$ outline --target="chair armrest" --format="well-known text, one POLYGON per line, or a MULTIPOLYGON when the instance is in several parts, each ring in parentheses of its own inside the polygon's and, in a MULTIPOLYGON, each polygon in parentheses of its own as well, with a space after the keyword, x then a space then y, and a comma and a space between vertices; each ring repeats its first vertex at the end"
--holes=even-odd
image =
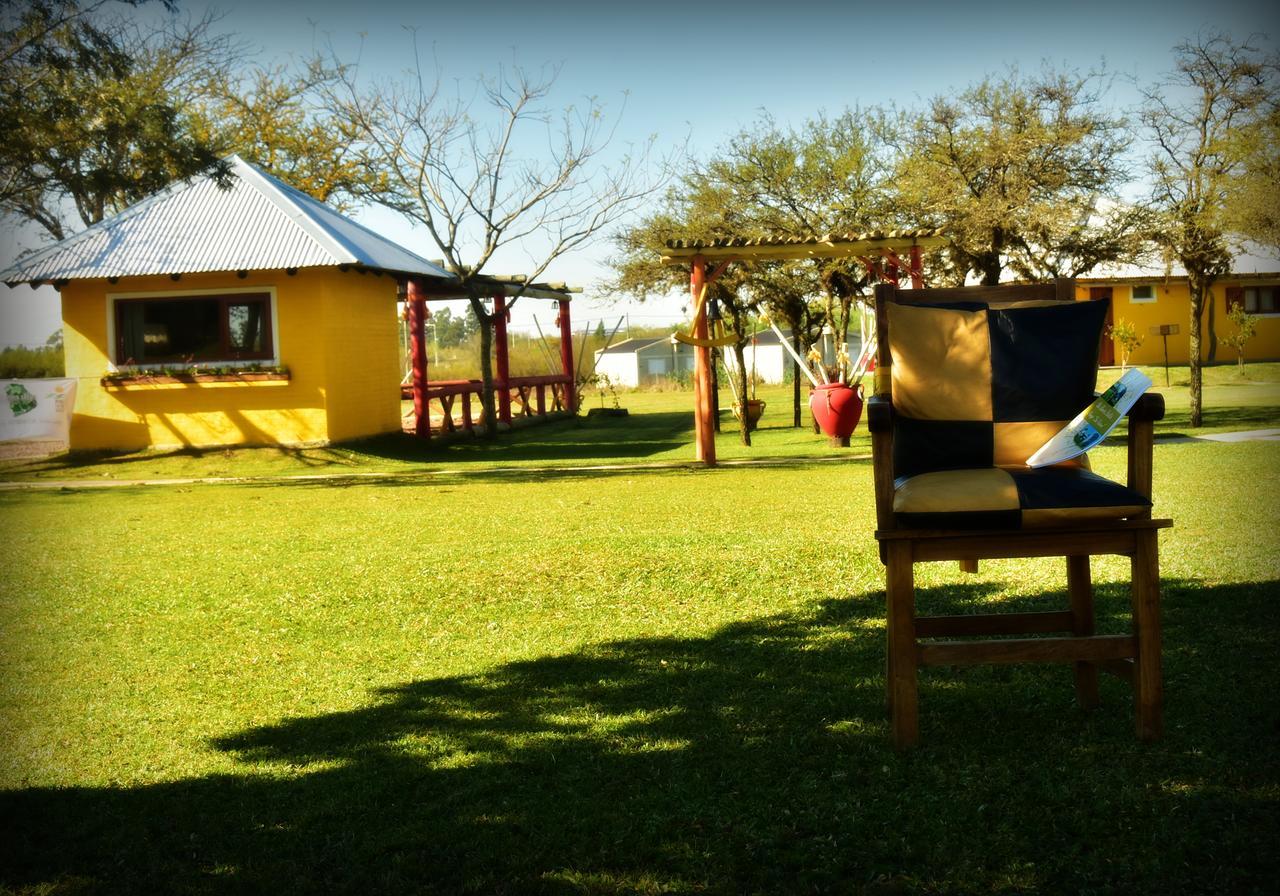
POLYGON ((1127 415, 1128 436, 1127 443, 1127 485, 1147 498, 1152 498, 1154 439, 1154 422, 1163 419, 1165 409, 1163 396, 1159 394, 1145 393, 1133 406, 1127 415))
POLYGON ((1165 415, 1165 406, 1164 395, 1157 393, 1148 392, 1141 395, 1126 415, 1130 421, 1158 421, 1163 419, 1165 415))
POLYGON ((867 401, 867 422, 869 433, 888 433, 892 431, 893 417, 893 408, 891 399, 887 396, 879 395, 874 395, 867 401))
POLYGON ((877 523, 878 530, 887 531, 895 528, 893 514, 894 481, 893 470, 893 409, 890 397, 876 394, 867 401, 867 426, 871 435, 873 462, 873 476, 875 492, 877 523))

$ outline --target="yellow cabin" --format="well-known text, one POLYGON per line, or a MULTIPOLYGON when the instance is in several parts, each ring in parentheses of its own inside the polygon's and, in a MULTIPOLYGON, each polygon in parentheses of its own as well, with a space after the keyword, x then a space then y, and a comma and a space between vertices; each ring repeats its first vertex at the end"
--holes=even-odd
POLYGON ((67 376, 78 380, 70 446, 75 450, 263 445, 314 445, 401 430, 396 302, 399 284, 408 279, 453 283, 452 275, 234 156, 230 188, 204 178, 178 184, 22 262, 2 275, 6 283, 52 283, 61 289, 67 376))
MULTIPOLYGON (((1174 330, 1167 335, 1169 364, 1187 364, 1189 360, 1190 290, 1185 272, 1176 267, 1171 271, 1142 269, 1131 266, 1099 270, 1076 280, 1078 299, 1111 298, 1110 323, 1121 320, 1132 323, 1143 342, 1130 353, 1129 364, 1158 365, 1164 363, 1164 338, 1160 330, 1174 330)), ((1248 313, 1259 316, 1257 332, 1246 348, 1246 361, 1280 360, 1280 258, 1243 254, 1235 258, 1232 272, 1219 279, 1212 287, 1201 323, 1202 360, 1208 361, 1211 337, 1208 324, 1211 304, 1216 334, 1220 340, 1236 331, 1227 315, 1232 304, 1241 304, 1248 313)), ((1102 364, 1120 364, 1122 348, 1108 337, 1103 339, 1102 364)), ((1215 359, 1220 362, 1236 361, 1234 349, 1218 344, 1215 359)))

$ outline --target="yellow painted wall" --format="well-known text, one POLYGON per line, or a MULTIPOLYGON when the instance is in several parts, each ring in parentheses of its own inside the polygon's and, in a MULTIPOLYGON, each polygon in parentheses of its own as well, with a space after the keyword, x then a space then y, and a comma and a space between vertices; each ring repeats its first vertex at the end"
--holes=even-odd
POLYGON ((399 333, 396 312, 396 283, 386 275, 348 273, 325 280, 324 340, 329 440, 340 441, 376 433, 398 431, 401 427, 399 333))
POLYGON ((395 324, 396 285, 393 279, 322 268, 301 270, 293 277, 282 271, 252 272, 243 280, 232 274, 185 275, 177 283, 166 277, 122 278, 113 285, 102 279, 72 282, 62 289, 67 375, 78 378, 76 407, 71 430, 71 448, 82 449, 270 444, 293 445, 317 444, 399 429, 397 342, 395 324), (287 382, 176 384, 105 387, 99 382, 112 360, 108 334, 109 295, 144 293, 171 295, 226 289, 274 290, 275 337, 280 361, 292 374, 287 382))
MULTIPOLYGON (((1132 352, 1129 359, 1131 364, 1158 365, 1164 362, 1162 337, 1150 333, 1150 327, 1165 324, 1178 324, 1179 333, 1168 337, 1169 363, 1186 364, 1189 360, 1190 296, 1186 279, 1146 281, 1155 287, 1156 302, 1152 303, 1136 303, 1132 301, 1132 286, 1141 284, 1131 282, 1082 279, 1077 281, 1077 298, 1088 298, 1090 287, 1108 286, 1112 289, 1113 319, 1132 321, 1143 338, 1143 343, 1132 352)), ((1262 315, 1259 320, 1257 334, 1246 346, 1246 360, 1280 360, 1280 315, 1262 315)), ((1215 284, 1211 290, 1217 335, 1221 338, 1234 333, 1235 327, 1227 317, 1226 292, 1229 287, 1248 285, 1272 285, 1276 280, 1254 280, 1226 279, 1215 284)), ((1201 321, 1202 360, 1207 360, 1209 348, 1208 309, 1201 321)), ((1232 348, 1220 344, 1217 349, 1216 362, 1234 362, 1237 356, 1232 348)), ((1116 363, 1120 364, 1121 352, 1117 344, 1115 354, 1116 363)))

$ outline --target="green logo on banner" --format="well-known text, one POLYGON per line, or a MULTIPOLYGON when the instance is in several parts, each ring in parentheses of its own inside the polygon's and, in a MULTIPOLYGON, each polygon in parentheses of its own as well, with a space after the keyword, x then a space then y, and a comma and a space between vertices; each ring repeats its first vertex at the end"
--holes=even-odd
POLYGON ((36 408, 37 404, 35 397, 21 383, 10 383, 6 389, 6 393, 11 411, 15 417, 20 416, 36 408))

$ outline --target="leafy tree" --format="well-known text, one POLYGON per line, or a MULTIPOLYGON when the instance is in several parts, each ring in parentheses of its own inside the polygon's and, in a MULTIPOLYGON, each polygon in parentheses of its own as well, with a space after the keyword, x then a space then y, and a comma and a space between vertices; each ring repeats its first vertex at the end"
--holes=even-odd
POLYGON ((6 52, 0 64, 0 212, 34 223, 55 239, 63 239, 75 225, 88 226, 178 179, 211 170, 225 177, 216 148, 192 134, 187 111, 211 75, 226 69, 239 55, 231 38, 211 34, 212 17, 186 22, 170 17, 154 30, 146 30, 121 18, 97 20, 69 2, 32 4, 4 33, 6 52))
MULTIPOLYGON (((687 274, 680 268, 660 264, 659 258, 668 239, 726 237, 814 237, 872 229, 880 213, 885 170, 870 133, 860 125, 867 113, 851 109, 833 118, 821 114, 797 129, 782 129, 768 116, 734 136, 704 164, 691 164, 676 189, 670 190, 658 210, 616 236, 615 290, 637 296, 684 285, 687 274)), ((810 342, 827 319, 842 339, 846 339, 854 305, 870 279, 856 261, 823 259, 794 263, 734 264, 710 291, 735 321, 763 308, 789 326, 797 337, 810 342), (808 298, 822 296, 817 308, 808 298)), ((746 336, 738 329, 742 342, 734 348, 740 361, 746 336)), ((799 421, 799 386, 792 395, 799 421)), ((743 440, 749 444, 744 425, 743 440)))
POLYGON ((233 72, 220 71, 210 80, 199 103, 191 111, 193 134, 205 145, 214 146, 221 156, 234 152, 300 190, 342 211, 350 210, 363 197, 386 187, 385 177, 375 170, 350 125, 325 107, 322 90, 335 74, 313 65, 298 71, 282 66, 257 66, 233 72))
POLYGON ((896 213, 902 222, 919 227, 943 227, 950 242, 945 253, 932 253, 931 263, 941 266, 944 279, 961 284, 970 272, 993 286, 1006 266, 1028 280, 1081 275, 1103 261, 1133 258, 1142 248, 1151 221, 1145 211, 1117 205, 1099 214, 1099 198, 1118 199, 1119 188, 1130 179, 1124 156, 1130 142, 1125 121, 1108 113, 1103 106, 1105 82, 1096 76, 1046 71, 1026 77, 1015 69, 1000 77, 989 77, 955 94, 936 96, 923 110, 882 120, 888 139, 896 145, 896 213))
POLYGON ((1247 313, 1242 304, 1234 304, 1228 312, 1228 317, 1236 328, 1236 332, 1220 339, 1222 343, 1234 349, 1237 353, 1239 371, 1243 372, 1245 361, 1245 346, 1257 333, 1258 316, 1247 313))
POLYGON ((1228 181, 1228 226, 1230 230, 1265 246, 1280 248, 1280 207, 1277 202, 1280 192, 1280 105, 1273 94, 1266 102, 1270 109, 1248 125, 1235 130, 1233 156, 1240 160, 1239 172, 1228 181))
POLYGON ((6 346, 0 353, 0 379, 27 378, 60 377, 64 375, 64 354, 60 339, 56 344, 51 339, 46 345, 38 347, 18 346, 6 346))
POLYGON ((1121 363, 1122 369, 1127 367, 1129 357, 1134 349, 1141 346, 1145 338, 1133 322, 1122 317, 1116 319, 1114 323, 1109 327, 1106 335, 1121 346, 1121 363))
POLYGON ((477 81, 471 94, 442 91, 439 74, 426 71, 415 53, 415 72, 403 81, 364 82, 357 65, 344 63, 331 54, 317 65, 329 78, 323 91, 328 112, 355 136, 383 183, 368 196, 425 228, 448 268, 457 274, 480 326, 480 358, 486 431, 493 435, 497 426, 492 369, 492 311, 485 305, 489 292, 484 279, 500 249, 519 241, 532 258, 524 283, 539 281, 556 259, 583 246, 631 210, 637 202, 661 187, 663 177, 650 174, 649 144, 625 153, 606 165, 616 128, 597 99, 556 112, 547 105, 558 72, 549 68, 534 76, 517 67, 477 81))
POLYGON ((1243 130, 1264 126, 1266 115, 1274 113, 1277 100, 1276 65, 1250 43, 1238 43, 1221 34, 1211 34, 1175 47, 1176 69, 1160 83, 1146 89, 1143 119, 1154 146, 1149 166, 1153 186, 1152 205, 1162 213, 1161 241, 1187 272, 1190 291, 1189 339, 1191 426, 1202 425, 1202 319, 1209 308, 1209 361, 1213 360, 1216 349, 1212 302, 1205 301, 1214 282, 1231 269, 1231 247, 1228 235, 1234 212, 1227 199, 1242 176, 1247 176, 1246 154, 1237 135, 1243 130))

